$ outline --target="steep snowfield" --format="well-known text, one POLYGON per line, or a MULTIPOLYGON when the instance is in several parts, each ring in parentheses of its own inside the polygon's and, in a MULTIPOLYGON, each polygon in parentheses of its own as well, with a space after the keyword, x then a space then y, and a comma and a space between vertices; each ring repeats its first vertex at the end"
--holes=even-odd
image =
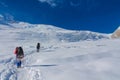
MULTIPOLYGON (((0 32, 0 53, 1 51, 0 58, 0 80, 119 80, 120 78, 120 53, 119 55, 120 49, 120 40, 118 39, 113 39, 115 40, 103 38, 99 40, 94 40, 66 41, 59 41, 56 35, 57 32, 62 33, 75 32, 73 31, 69 31, 61 29, 55 29, 51 25, 52 29, 47 27, 40 28, 40 25, 37 25, 37 27, 21 28, 13 28, 1 29, 0 32), (25 56, 25 57, 22 62, 22 68, 18 69, 17 70, 15 62, 16 64, 15 56, 13 52, 16 46, 22 46, 24 50, 25 56), (37 42, 41 42, 41 49, 39 53, 36 52, 36 46, 37 42), (55 31, 56 33, 53 32, 55 31)), ((102 34, 105 36, 107 35, 102 34)))

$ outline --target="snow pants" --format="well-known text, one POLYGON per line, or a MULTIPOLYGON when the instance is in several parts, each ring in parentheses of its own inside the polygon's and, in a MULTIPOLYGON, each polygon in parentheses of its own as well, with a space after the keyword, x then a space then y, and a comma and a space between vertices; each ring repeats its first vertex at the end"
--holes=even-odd
POLYGON ((17 62, 17 68, 20 68, 21 66, 21 62, 22 64, 21 60, 18 59, 17 62))

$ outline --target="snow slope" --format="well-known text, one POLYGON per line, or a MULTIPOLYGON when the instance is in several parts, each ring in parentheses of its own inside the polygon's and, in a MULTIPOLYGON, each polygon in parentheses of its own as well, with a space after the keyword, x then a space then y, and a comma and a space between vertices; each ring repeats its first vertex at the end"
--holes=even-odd
POLYGON ((17 23, 13 23, 8 25, 15 27, 14 28, 24 29, 27 31, 24 31, 25 36, 24 37, 30 38, 34 39, 32 38, 38 38, 42 41, 46 41, 46 39, 51 41, 51 40, 59 42, 58 41, 62 42, 60 41, 65 42, 77 42, 83 40, 96 40, 105 38, 105 39, 109 38, 108 34, 96 33, 97 32, 85 31, 77 31, 67 30, 53 26, 49 25, 44 25, 34 24, 34 25, 32 24, 21 22, 17 23))
MULTIPOLYGON (((46 25, 42 25, 42 29, 40 25, 36 25, 36 27, 16 27, 20 24, 13 24, 11 25, 15 28, 5 28, 0 29, 0 52, 1 50, 0 59, 0 80, 119 80, 120 78, 120 68, 119 70, 120 64, 120 53, 119 55, 120 50, 119 48, 120 44, 120 40, 118 39, 113 39, 115 40, 105 38, 94 40, 81 40, 69 41, 71 40, 65 41, 60 42, 58 38, 56 35, 55 37, 56 33, 69 33, 71 32, 71 35, 75 31, 71 31, 58 28, 54 28, 53 26, 47 27, 44 26, 46 25), (23 68, 19 69, 16 68, 15 61, 15 56, 13 52, 16 46, 22 46, 24 50, 25 56, 25 57, 22 62, 23 64, 22 63, 23 68), (36 52, 36 46, 37 42, 41 42, 41 49, 39 53, 36 52), (55 33, 52 32, 57 32, 55 33)), ((102 34, 103 36, 107 36, 106 34, 102 34)), ((70 38, 74 38, 72 37, 70 36, 70 38)), ((64 37, 67 38, 69 37, 64 37)))

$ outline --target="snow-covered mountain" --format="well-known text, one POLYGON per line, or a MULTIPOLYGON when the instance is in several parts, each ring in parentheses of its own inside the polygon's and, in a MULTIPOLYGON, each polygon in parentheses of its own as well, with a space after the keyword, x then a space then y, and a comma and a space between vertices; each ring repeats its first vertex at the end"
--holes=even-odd
POLYGON ((120 49, 120 40, 118 39, 106 39, 107 34, 103 34, 87 31, 72 31, 59 28, 49 25, 41 25, 35 24, 37 25, 30 24, 21 22, 23 23, 9 23, 9 25, 3 25, 5 24, 0 25, 0 80, 119 80, 120 78, 120 53, 119 55, 120 49), (16 46, 22 46, 25 56, 23 60, 22 61, 22 68, 17 69, 16 64, 16 57, 14 53, 13 53, 16 46), (96 38, 99 40, 94 40, 93 36, 92 40, 88 40, 91 35, 100 35, 105 36, 105 38, 96 38), (37 42, 41 43, 40 53, 36 52, 36 46, 37 42), (79 41, 80 37, 84 37, 89 35, 88 39, 83 38, 85 39, 79 41), (79 40, 74 40, 74 39, 78 39, 79 40))
POLYGON ((97 32, 85 31, 77 31, 67 30, 60 28, 50 25, 36 24, 31 24, 23 22, 20 22, 16 23, 10 23, 7 25, 0 25, 1 26, 0 29, 2 29, 2 28, 4 29, 3 27, 9 28, 9 25, 11 29, 13 28, 17 30, 18 29, 19 29, 23 32, 16 33, 20 38, 22 37, 22 40, 27 39, 36 39, 41 41, 42 42, 48 41, 51 42, 49 41, 56 42, 77 42, 83 40, 94 40, 103 39, 107 39, 110 37, 106 34, 98 33, 97 32), (21 36, 21 34, 22 34, 24 35, 21 36))

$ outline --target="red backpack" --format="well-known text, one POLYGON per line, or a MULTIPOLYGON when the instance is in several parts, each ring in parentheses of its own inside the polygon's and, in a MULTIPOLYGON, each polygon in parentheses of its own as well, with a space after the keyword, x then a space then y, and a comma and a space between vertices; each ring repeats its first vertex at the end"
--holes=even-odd
POLYGON ((16 47, 15 51, 14 49, 14 54, 17 54, 18 52, 18 47, 16 47))

